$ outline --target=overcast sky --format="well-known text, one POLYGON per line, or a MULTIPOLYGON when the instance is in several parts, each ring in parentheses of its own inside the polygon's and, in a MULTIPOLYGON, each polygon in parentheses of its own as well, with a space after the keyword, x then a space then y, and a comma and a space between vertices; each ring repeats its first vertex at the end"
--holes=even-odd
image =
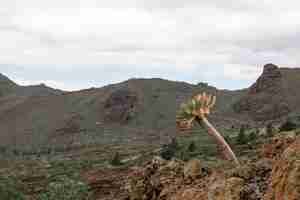
POLYGON ((108 84, 125 80, 134 77, 159 77, 174 80, 180 80, 196 83, 201 81, 207 82, 220 88, 226 88, 233 89, 246 87, 255 80, 262 70, 263 65, 270 62, 283 66, 295 67, 300 66, 300 1, 242 0, 229 0, 225 1, 215 0, 1 0, 0 11, 0 73, 4 73, 20 84, 37 84, 42 82, 53 87, 68 90, 73 90, 108 84))

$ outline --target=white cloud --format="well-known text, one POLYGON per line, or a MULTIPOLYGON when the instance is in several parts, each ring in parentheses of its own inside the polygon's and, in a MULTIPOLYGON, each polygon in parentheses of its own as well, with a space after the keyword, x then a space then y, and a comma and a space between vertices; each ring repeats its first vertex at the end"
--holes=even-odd
POLYGON ((54 80, 30 80, 18 79, 13 80, 18 84, 24 86, 30 86, 35 85, 44 84, 53 88, 58 89, 69 91, 78 89, 80 88, 74 88, 74 86, 66 84, 65 82, 62 82, 54 80))
POLYGON ((261 68, 256 68, 250 65, 229 64, 228 65, 227 63, 224 67, 223 74, 224 72, 224 77, 228 79, 239 80, 252 80, 258 77, 261 72, 261 68))
MULTIPOLYGON (((177 79, 195 79, 195 75, 188 75, 187 72, 199 74, 197 78, 213 79, 218 78, 238 80, 254 80, 263 64, 273 62, 278 65, 291 66, 300 66, 300 60, 299 50, 300 30, 299 13, 300 5, 299 1, 243 0, 239 1, 197 0, 151 0, 112 0, 108 1, 96 0, 53 0, 49 1, 31 0, 3 0, 0 10, 0 63, 25 65, 28 70, 33 63, 39 68, 55 68, 54 64, 64 69, 77 63, 77 67, 85 65, 97 65, 102 66, 98 71, 109 70, 103 66, 114 65, 123 65, 123 72, 133 70, 131 66, 137 66, 131 75, 148 74, 162 76, 170 74, 177 79), (164 70, 158 70, 155 66, 158 66, 164 70)), ((44 80, 54 80, 49 77, 44 80)))

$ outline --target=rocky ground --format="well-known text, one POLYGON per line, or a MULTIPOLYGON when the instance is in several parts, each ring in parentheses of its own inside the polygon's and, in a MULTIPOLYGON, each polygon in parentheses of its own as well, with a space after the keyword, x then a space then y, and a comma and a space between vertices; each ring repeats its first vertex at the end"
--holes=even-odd
POLYGON ((207 168, 204 162, 195 159, 185 162, 178 160, 166 161, 159 158, 155 158, 144 166, 131 171, 126 184, 124 191, 128 191, 125 199, 134 200, 154 200, 158 199, 167 200, 192 200, 196 199, 205 200, 269 200, 300 200, 300 138, 285 136, 287 137, 274 137, 271 142, 260 147, 260 154, 257 159, 253 160, 243 161, 241 166, 236 167, 229 163, 223 163, 222 165, 211 168, 207 168))
MULTIPOLYGON (((283 132, 271 138, 264 139, 262 143, 249 149, 243 154, 238 153, 241 165, 236 167, 230 162, 219 159, 210 160, 192 158, 188 161, 173 159, 168 161, 159 157, 156 151, 146 154, 137 154, 130 157, 123 157, 123 166, 110 166, 106 160, 98 159, 101 149, 91 149, 79 152, 69 152, 68 157, 47 159, 43 158, 31 160, 1 161, 0 170, 0 194, 3 194, 2 188, 7 189, 9 183, 12 187, 8 190, 22 192, 28 200, 44 200, 38 196, 45 193, 53 182, 57 182, 62 177, 80 182, 87 186, 91 195, 87 200, 192 200, 196 199, 205 200, 300 200, 300 137, 292 132, 283 132), (6 175, 15 179, 1 179, 6 175), (16 181, 13 185, 11 180, 16 181)), ((67 187, 66 192, 73 191, 73 187, 67 187)), ((58 193, 57 199, 61 199, 58 193)), ((75 200, 83 200, 81 197, 75 200)))

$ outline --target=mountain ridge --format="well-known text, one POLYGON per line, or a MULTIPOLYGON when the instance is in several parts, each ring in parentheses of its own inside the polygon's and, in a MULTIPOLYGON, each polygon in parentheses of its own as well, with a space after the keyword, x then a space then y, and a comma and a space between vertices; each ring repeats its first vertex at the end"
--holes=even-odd
POLYGON ((99 88, 92 88, 84 90, 68 92, 52 89, 42 85, 25 87, 17 85, 9 95, 0 98, 0 115, 1 145, 18 144, 33 144, 37 143, 51 145, 51 144, 72 145, 80 143, 99 142, 105 144, 116 142, 132 143, 153 141, 154 144, 163 143, 176 134, 175 125, 175 119, 176 111, 180 104, 192 96, 203 91, 217 96, 217 103, 215 109, 210 117, 219 129, 248 123, 254 125, 262 121, 283 120, 291 114, 298 114, 297 108, 297 101, 300 97, 294 95, 298 89, 292 86, 300 85, 298 70, 282 68, 270 64, 265 66, 264 72, 250 88, 238 90, 220 90, 205 83, 192 84, 181 81, 172 81, 159 78, 145 79, 134 78, 120 83, 112 84, 99 88), (286 92, 292 92, 288 96, 289 111, 285 111, 283 107, 278 106, 286 96, 286 92), (278 83, 271 73, 280 70, 280 76, 284 77, 278 86, 273 87, 273 83, 278 83), (279 114, 269 114, 275 107, 279 114), (271 105, 269 109, 264 107, 271 105), (274 99, 272 103, 269 99, 274 99), (262 92, 257 92, 262 89, 262 92))

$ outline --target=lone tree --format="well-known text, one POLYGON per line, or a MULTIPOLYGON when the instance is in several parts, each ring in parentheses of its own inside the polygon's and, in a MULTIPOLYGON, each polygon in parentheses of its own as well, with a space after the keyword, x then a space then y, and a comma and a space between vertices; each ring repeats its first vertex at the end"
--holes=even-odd
POLYGON ((213 108, 216 102, 216 96, 208 95, 204 92, 193 97, 185 103, 181 105, 181 106, 176 116, 176 127, 182 131, 189 130, 193 127, 193 123, 195 122, 201 125, 203 123, 207 127, 209 135, 214 138, 222 153, 226 159, 231 160, 237 165, 239 165, 239 161, 229 145, 224 139, 223 137, 214 127, 208 120, 207 117, 210 113, 210 109, 213 108))
POLYGON ((245 125, 242 125, 239 131, 236 142, 237 142, 237 144, 241 145, 246 144, 248 143, 248 139, 246 134, 245 131, 246 131, 245 128, 246 128, 245 125))

